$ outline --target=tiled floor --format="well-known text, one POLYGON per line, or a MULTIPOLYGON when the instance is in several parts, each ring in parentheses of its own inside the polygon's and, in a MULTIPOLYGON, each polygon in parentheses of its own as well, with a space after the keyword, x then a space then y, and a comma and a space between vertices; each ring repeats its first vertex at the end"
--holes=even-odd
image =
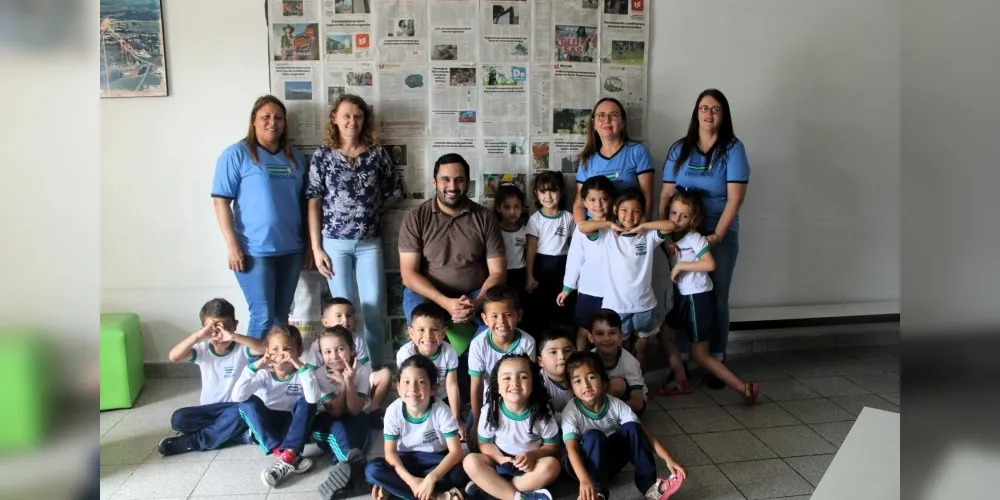
MULTIPOLYGON (((732 499, 809 498, 861 409, 866 406, 899 412, 898 354, 895 346, 786 352, 732 359, 729 366, 745 379, 762 381, 760 403, 751 409, 741 405, 738 395, 726 389, 715 391, 705 389, 688 396, 652 398, 643 420, 688 470, 688 481, 672 499, 728 500, 732 499)), ((323 456, 313 444, 305 450, 318 461, 309 474, 294 476, 279 488, 266 488, 258 474, 272 462, 253 446, 245 445, 163 458, 155 450, 159 438, 172 434, 168 421, 174 408, 198 403, 198 379, 150 379, 133 409, 101 413, 101 497, 107 499, 196 498, 257 500, 287 498, 317 498, 316 488, 331 466, 329 455, 323 456)), ((612 494, 612 498, 640 498, 628 472, 621 473, 612 494)), ((575 499, 574 483, 563 479, 551 488, 558 498, 575 499)), ((369 456, 381 455, 381 433, 373 432, 369 456)))

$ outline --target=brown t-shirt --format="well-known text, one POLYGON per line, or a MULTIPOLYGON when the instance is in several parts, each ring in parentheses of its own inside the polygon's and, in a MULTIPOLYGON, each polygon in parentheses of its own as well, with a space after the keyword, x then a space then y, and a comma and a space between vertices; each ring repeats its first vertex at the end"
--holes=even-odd
POLYGON ((487 258, 505 257, 505 249, 499 225, 491 210, 470 200, 454 217, 442 212, 435 196, 406 214, 401 226, 398 239, 399 253, 421 253, 420 272, 442 293, 453 298, 479 289, 489 275, 487 258))

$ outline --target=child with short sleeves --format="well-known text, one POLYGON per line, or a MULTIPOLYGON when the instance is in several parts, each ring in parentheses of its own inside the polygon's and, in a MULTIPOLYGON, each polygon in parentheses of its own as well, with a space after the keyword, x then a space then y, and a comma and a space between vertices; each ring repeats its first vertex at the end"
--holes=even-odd
POLYGON ((312 367, 299 359, 302 354, 302 338, 296 327, 287 325, 276 325, 270 329, 265 339, 267 349, 262 357, 245 368, 233 388, 232 397, 233 401, 240 401, 239 412, 265 455, 274 455, 278 460, 263 472, 261 478, 267 487, 276 487, 290 474, 303 473, 312 467, 312 460, 302 454, 319 397, 318 390, 312 367))
POLYGON ((576 352, 566 362, 566 369, 575 397, 563 412, 561 429, 567 450, 568 472, 579 481, 579 499, 584 500, 604 499, 608 497, 610 483, 628 461, 634 465, 634 481, 639 492, 649 499, 666 500, 680 488, 686 476, 684 469, 676 462, 659 440, 642 425, 638 416, 622 401, 606 394, 608 379, 602 363, 595 353, 588 352, 576 352), (657 478, 655 455, 664 460, 671 475, 666 478, 657 478))
POLYGON ((556 456, 559 451, 559 432, 557 424, 552 416, 547 394, 538 375, 538 366, 525 354, 506 354, 497 363, 491 375, 486 410, 486 418, 480 421, 478 431, 479 452, 467 455, 462 463, 471 481, 465 490, 469 499, 481 499, 486 495, 499 499, 529 500, 553 499, 551 493, 545 488, 557 479, 561 466, 556 456))
POLYGON ((387 494, 408 500, 427 499, 461 500, 460 489, 468 480, 461 465, 462 449, 458 434, 459 426, 448 407, 434 397, 438 376, 436 366, 424 356, 414 355, 403 362, 397 373, 397 391, 399 398, 390 404, 386 410, 383 432, 384 442, 384 457, 373 458, 365 467, 365 477, 373 486, 373 498, 382 500, 387 494))
MULTIPOLYGON (((526 354, 530 359, 535 360, 535 342, 532 336, 517 328, 521 313, 517 293, 507 285, 495 285, 484 293, 482 318, 488 330, 474 338, 469 346, 468 355, 471 409, 466 430, 468 436, 478 428, 484 397, 489 397, 488 388, 484 395, 484 388, 490 387, 490 375, 498 362, 506 354, 526 354)), ((471 449, 475 448, 475 440, 469 439, 468 443, 471 449)))
POLYGON ((538 363, 541 369, 540 377, 558 421, 561 417, 561 412, 572 398, 572 393, 565 375, 565 362, 575 350, 573 340, 569 332, 561 328, 555 327, 543 332, 539 341, 539 348, 538 363))
POLYGON ((166 456, 195 451, 213 450, 232 440, 236 442, 245 442, 248 429, 238 413, 238 401, 234 402, 231 397, 232 389, 238 377, 247 365, 251 357, 264 353, 264 343, 257 339, 234 333, 238 323, 233 305, 224 299, 218 298, 209 301, 202 307, 199 316, 202 327, 173 347, 168 355, 171 362, 188 362, 196 364, 200 369, 202 385, 199 406, 181 408, 175 411, 171 418, 171 425, 180 435, 163 438, 158 445, 159 454, 166 456))
POLYGON ((562 289, 561 284, 566 270, 567 256, 575 226, 572 214, 565 210, 564 182, 561 174, 553 171, 544 171, 534 176, 533 187, 539 209, 529 217, 527 228, 527 280, 526 289, 529 294, 529 305, 528 312, 531 322, 538 325, 554 323, 572 325, 572 308, 559 307, 556 300, 562 289))
MULTIPOLYGON (((461 422, 461 404, 457 369, 459 362, 457 353, 450 343, 444 342, 447 324, 450 319, 450 314, 434 302, 424 302, 416 306, 411 313, 411 323, 408 328, 408 334, 411 340, 397 350, 397 366, 401 367, 404 362, 413 355, 420 354, 431 360, 437 369, 439 379, 435 382, 438 388, 437 399, 449 406, 456 420, 461 422)), ((459 430, 461 440, 465 440, 465 429, 461 426, 459 430)))
POLYGON ((606 264, 602 270, 607 287, 603 300, 603 307, 613 310, 621 316, 623 336, 631 343, 634 337, 634 351, 641 367, 644 361, 647 338, 658 333, 660 321, 655 317, 657 301, 651 285, 654 252, 676 226, 669 220, 642 222, 646 203, 644 195, 638 188, 627 188, 619 194, 614 207, 616 222, 588 220, 579 225, 580 231, 589 236, 585 244, 600 245, 605 252, 606 264), (597 237, 591 240, 596 233, 597 237))
POLYGON ((526 258, 527 227, 521 222, 524 213, 525 201, 525 194, 514 183, 505 183, 498 188, 495 199, 495 210, 499 222, 506 251, 507 270, 506 283, 518 292, 523 304, 526 299, 526 281, 527 277, 526 258))

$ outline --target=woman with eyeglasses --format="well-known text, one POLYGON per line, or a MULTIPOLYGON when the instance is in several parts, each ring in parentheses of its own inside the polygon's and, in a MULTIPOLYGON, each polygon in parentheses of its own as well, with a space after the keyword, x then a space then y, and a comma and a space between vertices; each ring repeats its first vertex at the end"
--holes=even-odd
POLYGON ((653 204, 653 183, 654 169, 651 156, 645 146, 630 139, 626 130, 626 116, 625 109, 619 101, 606 96, 597 102, 587 123, 586 130, 587 139, 584 148, 579 155, 579 163, 576 176, 576 195, 573 207, 574 220, 578 224, 587 220, 587 212, 581 192, 581 187, 587 179, 597 176, 604 176, 611 180, 618 192, 630 187, 638 187, 645 197, 645 214, 652 214, 653 204))
MULTIPOLYGON (((700 93, 693 109, 687 134, 671 146, 664 165, 659 211, 660 220, 668 218, 668 201, 678 187, 696 191, 701 195, 704 218, 704 229, 716 263, 716 270, 710 273, 717 304, 713 333, 710 338, 710 352, 716 358, 724 360, 729 333, 729 292, 738 252, 739 212, 744 200, 750 173, 750 168, 743 143, 735 135, 728 101, 720 90, 708 89, 700 93)), ((677 346, 681 353, 688 353, 688 343, 683 336, 676 336, 677 346)), ((707 382, 713 389, 721 389, 725 384, 710 375, 707 382)))

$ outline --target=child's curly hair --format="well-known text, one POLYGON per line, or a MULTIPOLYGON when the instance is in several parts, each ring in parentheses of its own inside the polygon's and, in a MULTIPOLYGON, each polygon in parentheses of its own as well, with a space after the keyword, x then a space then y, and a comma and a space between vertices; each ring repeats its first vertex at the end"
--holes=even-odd
POLYGON ((529 429, 533 429, 536 422, 541 421, 545 422, 552 421, 553 417, 548 394, 538 373, 540 368, 525 354, 505 354, 492 370, 486 403, 487 407, 486 418, 487 428, 494 430, 499 427, 501 398, 498 381, 499 369, 504 362, 511 360, 524 360, 529 366, 529 372, 532 379, 531 392, 529 396, 528 406, 531 413, 529 423, 529 429))

